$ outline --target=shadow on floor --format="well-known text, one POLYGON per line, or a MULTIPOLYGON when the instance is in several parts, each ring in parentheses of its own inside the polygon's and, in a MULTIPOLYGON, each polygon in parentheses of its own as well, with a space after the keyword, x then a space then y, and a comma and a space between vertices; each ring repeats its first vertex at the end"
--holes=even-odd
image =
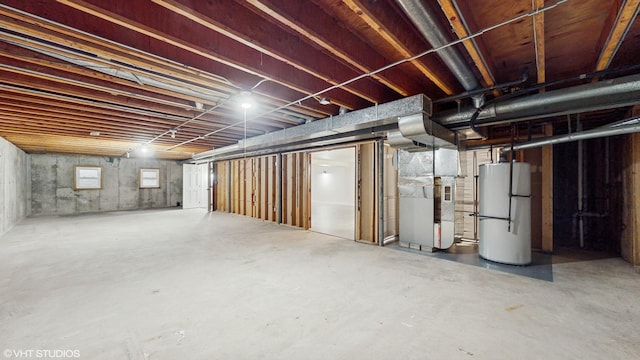
POLYGON ((591 250, 576 248, 564 247, 562 248, 554 249, 553 258, 553 264, 558 264, 597 260, 620 257, 620 255, 618 254, 608 252, 591 250))
POLYGON ((464 242, 456 244, 451 248, 446 251, 438 251, 432 253, 401 247, 397 242, 389 245, 388 247, 421 255, 438 258, 484 268, 537 279, 547 281, 553 282, 553 272, 552 265, 554 261, 551 255, 533 251, 532 255, 532 264, 525 266, 510 265, 493 262, 483 259, 479 256, 477 243, 473 242, 464 242))

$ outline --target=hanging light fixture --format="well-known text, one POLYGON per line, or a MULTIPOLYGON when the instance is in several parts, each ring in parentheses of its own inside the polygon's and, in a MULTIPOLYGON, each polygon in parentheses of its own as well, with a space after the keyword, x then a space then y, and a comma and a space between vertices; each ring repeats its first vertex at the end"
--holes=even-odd
POLYGON ((250 91, 242 91, 239 95, 239 101, 240 105, 243 109, 247 109, 252 107, 253 105, 253 100, 252 95, 250 91))
POLYGON ((320 104, 325 105, 329 105, 331 104, 331 100, 330 100, 325 97, 322 98, 318 100, 320 104))

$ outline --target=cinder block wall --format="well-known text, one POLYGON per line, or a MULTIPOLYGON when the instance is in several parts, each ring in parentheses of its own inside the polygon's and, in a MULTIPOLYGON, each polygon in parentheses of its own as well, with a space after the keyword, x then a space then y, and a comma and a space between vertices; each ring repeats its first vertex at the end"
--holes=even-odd
POLYGON ((0 236, 8 231, 15 225, 25 218, 27 213, 28 177, 28 155, 11 143, 0 137, 0 236))
POLYGON ((50 215, 63 215, 94 212, 174 207, 182 201, 182 165, 174 161, 139 158, 113 158, 89 156, 32 154, 30 170, 31 174, 31 194, 29 216, 50 215), (103 185, 101 190, 74 190, 74 165, 85 166, 101 166, 103 185), (140 189, 138 177, 140 168, 160 168, 160 189, 140 189))

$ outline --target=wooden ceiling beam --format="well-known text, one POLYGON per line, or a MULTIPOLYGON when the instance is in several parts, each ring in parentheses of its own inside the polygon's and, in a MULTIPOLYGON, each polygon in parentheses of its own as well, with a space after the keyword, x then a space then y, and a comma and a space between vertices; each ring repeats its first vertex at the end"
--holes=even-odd
MULTIPOLYGON (((0 63, 0 74, 6 71, 13 74, 10 76, 5 75, 4 78, 16 85, 28 87, 35 87, 52 92, 61 92, 86 99, 102 101, 114 104, 123 103, 138 109, 150 109, 157 112, 184 117, 186 121, 196 115, 197 113, 183 109, 178 106, 168 106, 159 102, 154 104, 145 99, 139 99, 121 95, 116 95, 109 93, 103 89, 103 92, 94 91, 89 85, 71 83, 59 78, 51 77, 44 73, 37 73, 22 71, 19 69, 7 68, 0 63), (64 88, 59 87, 59 84, 65 84, 64 88)), ((264 118, 252 119, 252 123, 271 125, 275 121, 292 124, 297 124, 297 122, 283 117, 277 117, 271 114, 266 121, 264 118)), ((210 113, 200 118, 215 120, 210 113)))
MULTIPOLYGON (((167 126, 163 124, 157 124, 146 122, 137 122, 134 124, 129 121, 124 122, 122 119, 102 117, 90 114, 85 114, 67 110, 58 110, 55 108, 48 107, 44 110, 36 104, 30 105, 14 102, 9 105, 0 105, 0 111, 19 116, 31 116, 46 121, 50 120, 61 121, 61 126, 64 126, 65 119, 70 125, 84 125, 90 131, 109 131, 115 133, 134 133, 152 137, 164 132, 167 130, 167 126)), ((188 127, 180 128, 177 134, 180 137, 192 138, 204 133, 217 129, 210 124, 201 122, 196 124, 190 123, 188 127)), ((243 130, 230 128, 221 136, 232 140, 243 134, 243 130)), ((251 128, 247 128, 247 132, 251 136, 263 134, 265 132, 251 128)), ((173 139, 168 141, 173 142, 173 139)))
MULTIPOLYGON (((495 86, 495 80, 493 75, 480 51, 475 44, 474 39, 468 39, 463 42, 463 44, 481 75, 485 86, 490 87, 495 86)), ((441 8, 448 19, 450 24, 459 38, 464 38, 470 35, 463 22, 462 14, 459 14, 458 11, 451 0, 439 0, 441 8)))
POLYGON ((600 71, 608 68, 622 42, 623 42, 629 28, 633 23, 640 9, 640 0, 625 0, 618 12, 618 14, 604 46, 601 51, 596 64, 596 71, 600 71))
MULTIPOLYGON (((261 56, 260 52, 224 36, 203 36, 204 28, 198 31, 184 31, 184 29, 194 28, 193 23, 173 17, 171 22, 161 22, 157 16, 148 16, 150 9, 149 3, 129 2, 119 4, 118 9, 104 9, 105 2, 100 5, 80 0, 57 0, 75 9, 92 15, 143 35, 161 41, 178 48, 228 66, 255 76, 271 80, 282 85, 306 94, 314 93, 330 86, 326 81, 303 71, 291 65, 269 56, 261 56), (198 43, 206 43, 208 39, 215 39, 216 52, 198 43), (136 21, 130 17, 145 17, 147 24, 136 21), (181 38, 171 35, 179 33, 182 28, 181 38)), ((357 109, 369 106, 372 101, 381 96, 374 98, 369 95, 366 89, 362 89, 357 83, 352 86, 333 90, 328 93, 336 103, 350 109, 357 109)))
MULTIPOLYGON (((213 105, 216 103, 215 98, 216 95, 203 93, 202 96, 194 96, 128 80, 76 65, 42 54, 13 45, 0 42, 0 56, 13 59, 21 62, 31 64, 35 66, 29 69, 41 69, 44 67, 58 71, 69 73, 94 79, 102 82, 111 83, 139 90, 148 93, 155 93, 174 98, 183 99, 204 104, 213 105)), ((187 87, 185 83, 181 87, 187 87)))
MULTIPOLYGON (((125 121, 137 123, 148 123, 146 122, 165 124, 166 126, 165 130, 179 126, 190 118, 173 116, 168 117, 163 114, 153 112, 143 111, 144 115, 137 109, 117 107, 113 104, 101 102, 93 102, 89 100, 75 97, 70 97, 57 94, 45 93, 34 94, 29 90, 7 88, 9 89, 0 90, 0 98, 6 98, 15 101, 23 100, 32 102, 37 105, 45 105, 67 109, 78 110, 82 112, 90 112, 103 117, 117 118, 121 118, 125 121)), ((202 129, 207 132, 211 130, 211 125, 223 127, 229 126, 230 122, 221 120, 222 118, 228 119, 228 114, 223 113, 221 117, 216 117, 215 113, 211 112, 198 120, 210 126, 202 129)), ((265 132, 280 129, 271 123, 263 124, 266 122, 257 120, 250 123, 250 129, 254 129, 258 131, 265 132)), ((224 132, 242 134, 242 132, 234 130, 230 128, 224 132)))
MULTIPOLYGON (((324 52, 303 41, 297 36, 286 31, 282 28, 247 10, 244 6, 237 2, 209 2, 185 0, 151 0, 155 3, 211 30, 265 55, 283 62, 327 82, 332 85, 336 85, 342 81, 362 75, 362 70, 336 60, 324 52)), ((343 87, 343 88, 373 103, 381 103, 393 100, 398 97, 385 87, 368 77, 343 87)))
POLYGON ((87 99, 102 101, 114 104, 121 104, 130 107, 158 112, 188 118, 193 117, 193 112, 188 111, 181 108, 155 103, 126 96, 114 95, 104 92, 93 91, 89 88, 85 86, 81 87, 75 84, 70 84, 60 80, 48 79, 28 73, 20 73, 14 69, 6 69, 0 65, 0 77, 4 82, 29 88, 35 88, 55 93, 62 93, 87 99), (59 84, 65 84, 64 88, 59 84))
MULTIPOLYGON (((106 140, 73 136, 49 135, 12 130, 4 132, 3 135, 7 140, 17 145, 23 150, 29 153, 51 153, 80 154, 119 157, 130 149, 140 145, 134 142, 128 141, 106 140)), ((154 152, 153 158, 182 160, 190 158, 192 154, 211 149, 207 146, 196 146, 190 145, 184 146, 168 151, 164 150, 164 147, 156 147, 152 145, 150 147, 154 152)), ((133 153, 133 157, 137 156, 133 153)))
MULTIPOLYGON (((26 104, 14 100, 10 105, 4 106, 0 105, 0 110, 25 114, 40 117, 44 119, 50 118, 69 119, 70 124, 75 120, 85 121, 84 124, 90 129, 96 126, 104 127, 109 129, 124 130, 135 132, 144 133, 150 130, 156 131, 150 135, 156 136, 165 132, 172 127, 162 123, 151 122, 144 120, 136 120, 133 122, 129 119, 125 119, 101 116, 91 113, 74 111, 67 109, 59 109, 55 107, 46 107, 46 110, 42 110, 42 104, 26 104)), ((220 134, 225 137, 231 140, 236 139, 244 133, 243 129, 237 128, 227 128, 228 124, 213 123, 202 121, 193 121, 178 130, 179 136, 195 137, 218 129, 225 128, 220 134)), ((249 124, 247 130, 248 136, 263 135, 266 131, 254 124, 249 124)))
MULTIPOLYGON (((227 96, 238 92, 238 86, 230 83, 226 79, 188 65, 167 60, 151 54, 109 41, 44 20, 35 18, 7 7, 0 5, 0 24, 19 32, 85 52, 97 55, 97 57, 83 57, 78 53, 74 53, 72 57, 78 57, 88 61, 101 63, 108 67, 147 77, 177 86, 185 86, 187 81, 187 86, 203 92, 214 92, 213 97, 227 96), (220 89, 224 94, 214 93, 220 89), (119 63, 114 63, 111 59, 115 60, 119 63)), ((290 89, 273 83, 263 83, 254 93, 282 104, 291 101, 284 99, 300 98, 304 96, 304 92, 290 89)), ((296 111, 316 117, 324 117, 337 113, 337 107, 320 105, 315 101, 307 101, 290 107, 296 111)), ((15 37, 8 34, 0 33, 1 38, 50 51, 56 51, 56 47, 49 44, 45 45, 34 40, 15 37)), ((241 72, 228 67, 227 72, 241 72)), ((69 56, 68 51, 61 54, 69 56)), ((53 9, 55 3, 48 6, 53 9)), ((51 15, 57 13, 52 9, 51 15)), ((236 73, 233 77, 241 77, 236 73)))
POLYGON ((0 70, 32 77, 58 83, 63 86, 59 91, 64 91, 64 86, 71 86, 82 88, 96 92, 100 92, 117 96, 123 96, 161 105, 165 105, 197 113, 202 111, 195 107, 194 103, 181 99, 168 97, 164 95, 155 94, 145 90, 134 90, 133 88, 106 81, 55 69, 43 69, 42 66, 26 63, 0 55, 0 70))
MULTIPOLYGON (((151 146, 151 144, 147 144, 148 139, 140 138, 133 136, 125 137, 117 136, 107 133, 101 134, 98 136, 90 136, 80 130, 70 127, 62 128, 58 127, 54 124, 39 124, 34 121, 29 121, 29 119, 20 119, 21 123, 16 124, 0 115, 0 124, 2 127, 0 131, 0 136, 7 133, 16 132, 49 136, 53 135, 64 136, 71 136, 79 138, 94 139, 100 139, 104 141, 126 141, 134 143, 131 148, 135 149, 141 146, 151 146)), ((208 150, 213 146, 224 146, 237 143, 236 139, 232 141, 211 136, 213 137, 202 138, 190 143, 196 146, 201 146, 208 150)), ((163 149, 177 146, 176 142, 171 142, 159 140, 153 143, 154 148, 163 149)), ((21 146, 18 142, 16 145, 21 146)))
MULTIPOLYGON (((544 12, 533 16, 533 24, 534 42, 536 58, 537 83, 541 84, 546 82, 546 66, 545 43, 545 15, 544 12)), ((533 0, 533 10, 544 8, 544 0, 533 0)))
POLYGON ((82 114, 91 114, 98 117, 105 118, 121 118, 124 122, 147 123, 156 123, 169 127, 174 127, 189 119, 187 118, 175 117, 170 119, 166 117, 156 116, 145 115, 135 112, 128 112, 120 108, 116 108, 111 104, 89 101, 89 100, 44 93, 38 95, 34 95, 30 92, 13 89, 4 89, 0 91, 0 98, 9 99, 16 104, 22 101, 28 102, 37 106, 47 106, 49 109, 54 108, 59 108, 63 111, 76 111, 82 114))
MULTIPOLYGON (((100 139, 106 141, 128 141, 134 143, 133 148, 146 144, 147 140, 130 136, 124 137, 110 133, 102 133, 98 136, 89 136, 84 132, 80 130, 68 127, 63 129, 57 128, 54 123, 48 124, 39 124, 22 119, 20 125, 16 125, 0 115, 0 126, 2 126, 0 134, 4 134, 14 132, 26 133, 34 135, 36 134, 48 136, 52 135, 65 136, 71 136, 79 138, 91 138, 100 139)), ((201 140, 199 146, 211 147, 212 146, 224 146, 235 143, 236 141, 231 142, 225 139, 216 138, 208 139, 201 140)), ((165 141, 157 141, 152 144, 160 149, 175 146, 182 141, 171 142, 165 141)))
MULTIPOLYGON (((344 4, 346 5, 365 22, 368 26, 379 34, 386 41, 404 58, 409 58, 415 55, 394 33, 390 28, 390 24, 397 24, 400 19, 394 19, 394 13, 382 12, 375 15, 362 3, 362 0, 343 0, 344 4), (378 19, 377 16, 385 16, 385 19, 378 19)), ((429 68, 420 60, 415 60, 410 62, 427 78, 431 81, 447 95, 455 94, 454 87, 446 83, 433 71, 429 68)))
MULTIPOLYGON (((19 12, 7 7, 0 7, 0 24, 15 31, 74 49, 78 49, 108 59, 116 60, 124 64, 131 64, 144 69, 161 74, 165 74, 176 79, 188 79, 202 86, 211 87, 213 83, 217 86, 225 86, 229 89, 236 92, 238 88, 219 76, 214 75, 176 62, 166 60, 138 50, 108 41, 81 31, 76 30, 19 12)), ((127 67, 127 71, 133 70, 127 67)), ((14 5, 21 5, 19 2, 14 5)))
MULTIPOLYGON (((80 136, 90 136, 86 130, 88 124, 78 124, 73 121, 67 121, 55 119, 49 117, 45 119, 40 117, 36 118, 32 116, 22 114, 18 115, 14 113, 4 113, 0 115, 0 123, 4 129, 12 126, 23 129, 44 134, 72 134, 80 136)), ((142 142, 153 136, 153 133, 147 131, 146 138, 144 132, 136 132, 135 135, 129 132, 119 131, 104 127, 98 126, 91 126, 95 131, 99 132, 101 138, 106 138, 126 140, 134 140, 142 142)))
MULTIPOLYGON (((269 0, 249 0, 245 1, 254 6, 267 16, 290 28, 312 43, 324 49, 332 55, 364 73, 368 73, 385 66, 392 62, 383 57, 366 43, 357 38, 321 8, 312 2, 289 1, 285 2, 269 0)), ((414 80, 397 68, 393 68, 382 73, 371 76, 403 96, 407 96, 420 93, 421 89, 416 86, 414 80)), ((157 2, 175 2, 175 0, 153 0, 157 2)))

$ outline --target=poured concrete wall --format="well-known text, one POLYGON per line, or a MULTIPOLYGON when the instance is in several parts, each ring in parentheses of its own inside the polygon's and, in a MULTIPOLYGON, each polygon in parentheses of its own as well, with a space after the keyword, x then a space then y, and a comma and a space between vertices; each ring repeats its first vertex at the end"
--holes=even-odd
POLYGON ((9 142, 0 137, 0 235, 4 234, 16 224, 26 217, 28 189, 27 185, 28 177, 28 155, 24 152, 9 142))
POLYGON ((64 155, 46 155, 32 154, 31 159, 31 188, 30 215, 59 215, 106 211, 175 207, 178 203, 182 203, 182 165, 172 161, 145 159, 135 159, 64 155), (101 190, 74 190, 74 165, 85 166, 102 166, 103 186, 101 190), (138 183, 139 168, 160 168, 160 189, 140 189, 138 183))

